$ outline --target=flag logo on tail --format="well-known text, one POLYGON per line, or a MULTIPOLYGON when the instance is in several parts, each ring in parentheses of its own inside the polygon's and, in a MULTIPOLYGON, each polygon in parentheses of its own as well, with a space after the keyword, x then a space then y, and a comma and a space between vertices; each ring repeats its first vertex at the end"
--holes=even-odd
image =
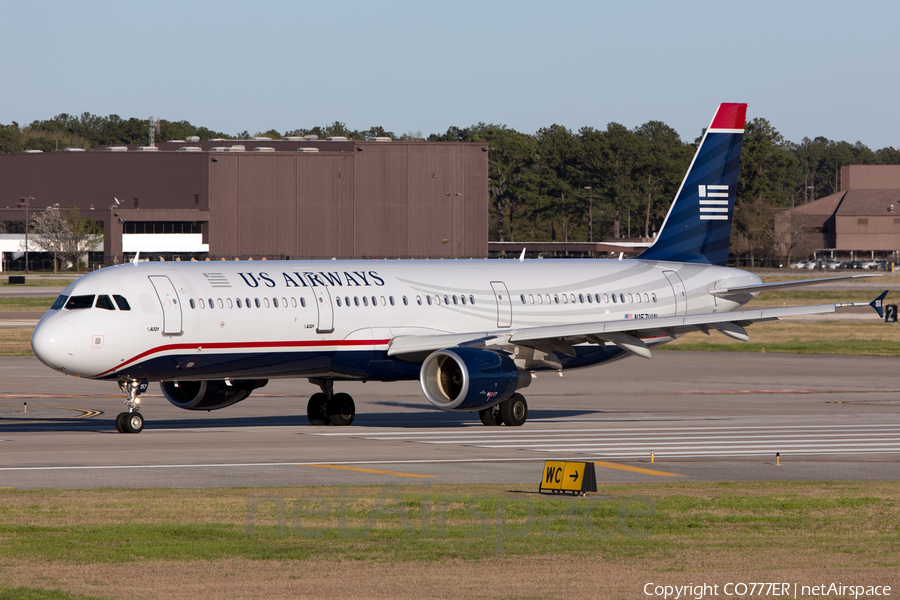
POLYGON ((698 185, 698 192, 701 199, 699 202, 700 220, 728 220, 728 208, 729 200, 728 185, 698 185))

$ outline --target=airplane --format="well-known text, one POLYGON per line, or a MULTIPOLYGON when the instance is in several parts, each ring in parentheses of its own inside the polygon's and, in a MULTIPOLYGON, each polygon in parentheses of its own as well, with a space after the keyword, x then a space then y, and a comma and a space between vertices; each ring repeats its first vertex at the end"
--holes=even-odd
MULTIPOLYGON (((212 411, 241 402, 273 378, 304 378, 321 389, 307 400, 307 417, 313 426, 352 424, 356 410, 352 396, 334 390, 339 382, 419 380, 425 399, 442 410, 477 412, 485 426, 522 426, 528 418, 528 405, 520 390, 529 385, 536 370, 560 371, 602 364, 633 355, 650 359, 652 349, 691 331, 714 331, 749 342, 746 325, 795 315, 825 313, 861 302, 736 311, 762 291, 857 278, 861 275, 765 284, 753 273, 726 267, 747 104, 723 104, 716 110, 656 238, 637 258, 536 260, 514 259, 472 260, 141 262, 112 266, 88 274, 68 285, 36 326, 30 343, 42 363, 67 375, 118 382, 128 408, 115 419, 121 433, 138 433, 144 428, 140 396, 152 381, 159 381, 164 396, 179 409, 212 411)), ((880 313, 885 293, 869 304, 880 313)))

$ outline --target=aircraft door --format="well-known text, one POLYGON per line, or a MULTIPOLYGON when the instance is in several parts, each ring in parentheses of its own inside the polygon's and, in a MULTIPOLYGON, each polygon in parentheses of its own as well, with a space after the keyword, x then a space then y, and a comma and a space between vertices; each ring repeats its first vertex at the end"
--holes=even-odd
POLYGON ((182 313, 179 299, 176 291, 170 279, 166 276, 148 276, 155 290, 161 304, 163 311, 163 335, 177 336, 183 334, 182 325, 182 313))
POLYGON ((494 292, 495 299, 497 303, 498 315, 498 327, 504 328, 511 327, 512 315, 512 306, 508 291, 504 282, 491 282, 491 286, 494 292))
POLYGON ((318 313, 318 320, 316 330, 317 333, 330 333, 334 331, 334 314, 331 295, 328 288, 324 286, 311 287, 315 295, 316 305, 318 313))
POLYGON ((685 315, 687 310, 687 300, 685 287, 682 281, 675 271, 663 271, 673 290, 675 302, 675 316, 685 315))

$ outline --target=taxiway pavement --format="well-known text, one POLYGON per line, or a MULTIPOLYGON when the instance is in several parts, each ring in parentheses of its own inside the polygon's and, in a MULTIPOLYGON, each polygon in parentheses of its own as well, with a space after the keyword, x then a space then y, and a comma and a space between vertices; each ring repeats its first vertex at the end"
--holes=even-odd
POLYGON ((564 373, 542 373, 523 393, 529 401, 529 420, 522 428, 484 427, 475 413, 448 413, 430 407, 416 382, 336 384, 355 398, 358 413, 353 424, 346 428, 309 426, 305 416, 306 399, 318 389, 304 380, 274 380, 237 405, 214 412, 184 411, 168 403, 154 383, 143 399, 145 430, 139 434, 118 434, 113 419, 124 407, 116 383, 77 379, 54 372, 32 358, 0 358, 0 488, 184 487, 475 483, 484 482, 538 486, 544 460, 595 461, 598 482, 778 480, 897 480, 900 476, 900 400, 896 359, 886 358, 657 351, 652 362, 632 357, 606 366, 564 373))

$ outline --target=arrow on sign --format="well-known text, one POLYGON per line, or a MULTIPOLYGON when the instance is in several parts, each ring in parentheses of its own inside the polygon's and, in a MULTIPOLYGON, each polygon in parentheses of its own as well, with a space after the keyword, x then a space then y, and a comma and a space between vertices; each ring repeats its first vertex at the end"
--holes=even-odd
POLYGON ((570 476, 573 480, 577 480, 578 476, 578 475, 577 471, 576 473, 572 473, 570 476))

